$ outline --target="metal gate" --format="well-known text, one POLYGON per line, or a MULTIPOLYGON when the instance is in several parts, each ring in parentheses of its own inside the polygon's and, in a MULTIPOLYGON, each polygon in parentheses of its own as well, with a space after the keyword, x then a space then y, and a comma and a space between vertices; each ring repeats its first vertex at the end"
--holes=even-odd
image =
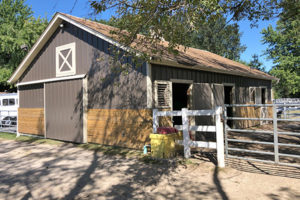
POLYGON ((16 133, 17 131, 17 111, 11 110, 0 110, 0 132, 11 132, 16 133))
POLYGON ((296 167, 300 167, 300 104, 290 104, 286 105, 282 104, 254 104, 252 105, 236 104, 225 105, 224 113, 225 147, 225 152, 226 158, 233 158, 251 161, 257 161, 267 163, 273 163, 281 165, 296 167), (282 116, 280 111, 284 108, 296 111, 294 116, 290 117, 282 116), (227 111, 229 108, 233 110, 234 116, 227 116, 227 111), (249 110, 260 113, 259 117, 251 115, 249 110), (250 126, 245 123, 240 122, 255 122, 250 126), (266 114, 266 110, 268 110, 270 114, 266 114), (238 116, 238 113, 242 114, 244 116, 238 116), (231 120, 234 123, 227 123, 231 120), (292 125, 288 125, 288 123, 292 123, 292 125), (231 124, 230 128, 227 124, 231 124))

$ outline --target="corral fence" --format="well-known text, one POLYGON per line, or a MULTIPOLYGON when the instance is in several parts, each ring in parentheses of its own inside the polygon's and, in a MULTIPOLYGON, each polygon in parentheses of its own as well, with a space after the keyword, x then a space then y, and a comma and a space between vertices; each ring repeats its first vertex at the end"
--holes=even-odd
POLYGON ((279 99, 274 99, 273 102, 275 104, 277 104, 277 113, 283 116, 285 119, 291 117, 295 117, 300 116, 300 113, 295 112, 295 111, 300 110, 300 98, 283 98, 279 99), (292 104, 298 104, 298 106, 291 106, 289 105, 294 105, 292 104))
POLYGON ((224 111, 225 137, 225 152, 226 158, 240 159, 250 161, 255 161, 267 163, 274 163, 280 165, 295 167, 300 167, 300 118, 290 117, 278 115, 278 107, 300 108, 300 104, 293 104, 256 104, 252 105, 239 104, 225 105, 224 111), (250 107, 254 109, 266 110, 270 110, 271 116, 261 116, 257 117, 241 116, 228 116, 228 109, 242 109, 247 107, 250 107), (230 127, 228 121, 236 122, 245 121, 259 121, 258 125, 247 127, 240 127, 232 122, 230 127), (265 122, 267 123, 260 123, 265 122))
POLYGON ((182 116, 182 126, 176 126, 176 128, 183 131, 183 141, 177 141, 178 144, 182 144, 184 147, 184 154, 185 158, 189 158, 191 155, 191 148, 201 147, 215 149, 217 150, 217 159, 219 167, 225 167, 224 152, 224 137, 223 124, 221 120, 222 111, 222 107, 217 107, 213 110, 189 110, 184 108, 180 111, 159 111, 156 109, 153 110, 153 132, 157 134, 157 129, 159 126, 159 117, 163 117, 182 116), (209 132, 216 134, 216 142, 199 141, 195 141, 191 140, 189 133, 190 131, 209 132), (213 126, 209 125, 205 126, 204 125, 198 126, 191 126, 189 118, 191 116, 215 116, 215 125, 213 126))
POLYGON ((11 132, 16 133, 17 131, 17 111, 7 110, 0 110, 0 132, 11 132))

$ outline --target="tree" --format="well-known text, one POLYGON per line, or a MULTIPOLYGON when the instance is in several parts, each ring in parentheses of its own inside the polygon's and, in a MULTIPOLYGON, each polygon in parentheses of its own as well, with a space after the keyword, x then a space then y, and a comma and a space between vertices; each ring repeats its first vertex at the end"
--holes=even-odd
POLYGON ((300 2, 295 0, 286 0, 281 3, 282 11, 277 22, 277 28, 270 26, 266 29, 262 30, 264 44, 268 44, 266 51, 266 55, 273 60, 274 66, 269 73, 280 79, 279 83, 275 84, 275 90, 277 97, 300 97, 300 39, 299 35, 300 31, 300 15, 299 10, 300 6, 300 2))
POLYGON ((244 52, 246 48, 245 46, 241 44, 240 40, 241 34, 239 31, 239 27, 237 23, 230 24, 226 24, 226 19, 223 15, 218 18, 208 19, 208 20, 199 25, 199 30, 191 32, 191 39, 190 43, 182 44, 184 45, 192 47, 209 51, 230 59, 235 60, 240 60, 240 54, 244 52))
MULTIPOLYGON (((224 16, 221 16, 217 19, 209 19, 199 26, 200 27, 198 31, 194 31, 190 33, 189 38, 191 38, 191 41, 180 45, 183 45, 209 51, 225 57, 234 60, 239 60, 241 53, 247 48, 243 45, 241 45, 240 40, 241 34, 239 31, 239 27, 237 23, 227 25, 226 20, 224 16)), ((95 21, 112 26, 118 27, 117 19, 113 18, 109 20, 101 20, 103 19, 98 20, 94 19, 95 21)), ((147 34, 147 30, 141 30, 140 34, 147 34)))
MULTIPOLYGON (((198 35, 203 25, 210 20, 215 21, 219 19, 223 16, 227 17, 231 16, 231 21, 237 21, 243 19, 248 19, 255 23, 259 19, 268 19, 274 15, 274 12, 277 12, 277 0, 273 0, 269 1, 265 0, 223 0, 219 1, 205 0, 192 0, 188 1, 184 0, 134 0, 130 1, 126 0, 90 0, 90 4, 94 9, 97 14, 112 9, 116 14, 112 17, 116 19, 116 22, 121 30, 117 33, 119 36, 122 30, 127 30, 128 34, 123 34, 119 41, 127 46, 136 41, 137 34, 145 30, 145 37, 143 42, 147 41, 147 44, 155 44, 159 38, 163 38, 169 42, 168 49, 171 52, 176 53, 176 48, 181 44, 191 44, 193 40, 193 37, 188 37, 192 34, 198 35)), ((137 45, 143 45, 142 43, 137 45)))
POLYGON ((0 0, 0 62, 0 86, 2 89, 8 89, 7 81, 21 61, 26 54, 28 49, 30 49, 47 25, 47 20, 40 18, 36 19, 32 16, 33 12, 32 13, 31 8, 24 4, 24 0, 0 0))
POLYGON ((259 60, 259 56, 257 54, 253 54, 252 57, 252 58, 249 63, 248 65, 253 68, 257 69, 261 71, 265 71, 264 72, 266 71, 264 65, 263 67, 263 63, 259 60))

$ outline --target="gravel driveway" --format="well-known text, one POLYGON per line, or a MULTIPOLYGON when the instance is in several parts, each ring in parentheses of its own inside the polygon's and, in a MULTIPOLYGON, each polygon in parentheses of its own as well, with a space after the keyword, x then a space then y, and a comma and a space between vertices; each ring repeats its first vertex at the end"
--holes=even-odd
POLYGON ((37 144, 0 139, 0 199, 122 199, 296 199, 300 199, 300 179, 244 172, 229 168, 218 170, 213 163, 198 159, 196 164, 183 165, 165 164, 146 164, 134 158, 125 158, 118 156, 108 156, 99 152, 82 149, 69 144, 59 146, 55 145, 37 144))

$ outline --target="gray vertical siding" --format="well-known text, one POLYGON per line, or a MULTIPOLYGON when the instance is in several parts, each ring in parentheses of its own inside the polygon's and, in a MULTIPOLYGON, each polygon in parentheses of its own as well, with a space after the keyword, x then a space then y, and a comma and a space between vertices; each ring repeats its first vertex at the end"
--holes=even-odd
POLYGON ((248 99, 249 93, 248 87, 253 87, 266 86, 268 94, 268 100, 271 101, 271 81, 267 80, 257 79, 239 76, 225 74, 209 72, 197 70, 189 69, 185 69, 167 66, 158 65, 152 64, 152 81, 159 80, 181 79, 188 80, 192 80, 196 83, 212 83, 219 84, 228 83, 235 84, 235 93, 236 103, 245 103, 250 101, 248 99))
POLYGON ((75 142, 79 143, 83 142, 83 119, 82 88, 82 78, 77 80, 63 81, 58 82, 46 83, 45 88, 45 92, 46 104, 45 108, 46 122, 46 134, 47 138, 56 139, 75 142))
POLYGON ((111 108, 120 109, 139 109, 146 108, 147 104, 147 87, 145 74, 145 66, 135 69, 131 69, 126 73, 114 73, 110 67, 105 62, 99 64, 93 65, 89 74, 88 75, 88 109, 107 109, 111 108))
MULTIPOLYGON (((63 29, 58 28, 51 38, 42 49, 26 71, 21 78, 20 82, 39 80, 57 77, 56 76, 55 67, 55 51, 57 46, 59 46, 74 42, 76 43, 76 74, 88 74, 88 90, 89 108, 142 108, 146 108, 146 67, 145 63, 142 67, 135 67, 129 70, 128 74, 124 73, 118 73, 112 70, 112 58, 110 51, 111 45, 107 42, 79 28, 68 23, 66 23, 63 29)), ((126 62, 130 62, 131 58, 128 58, 126 62)))
POLYGON ((19 86, 18 91, 19 89, 19 107, 22 108, 44 108, 44 88, 43 84, 33 84, 35 85, 19 86))
POLYGON ((20 79, 20 82, 39 80, 50 78, 56 78, 55 63, 55 57, 56 47, 74 42, 75 42, 76 46, 76 74, 85 74, 90 66, 92 62, 93 52, 93 48, 87 42, 86 32, 70 24, 66 24, 64 29, 58 28, 49 40, 38 54, 25 72, 20 79), (85 32, 85 34, 82 33, 85 32))

